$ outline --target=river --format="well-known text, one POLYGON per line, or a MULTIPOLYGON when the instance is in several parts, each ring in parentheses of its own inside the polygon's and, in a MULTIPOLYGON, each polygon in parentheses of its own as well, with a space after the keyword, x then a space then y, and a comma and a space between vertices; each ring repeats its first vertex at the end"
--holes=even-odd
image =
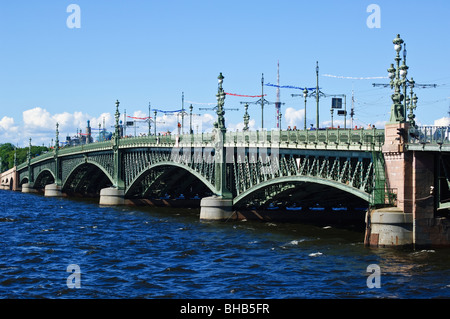
POLYGON ((49 198, 39 195, 5 191, 0 191, 1 210, 0 215, 1 242, 0 255, 0 297, 10 299, 33 299, 37 298, 64 299, 158 298, 171 299, 281 299, 300 298, 304 299, 353 298, 450 298, 450 249, 438 248, 422 250, 365 247, 363 243, 364 234, 355 230, 300 224, 252 221, 200 222, 198 209, 169 209, 145 207, 100 207, 95 201, 60 198, 49 198), (379 272, 373 271, 378 266, 379 272))

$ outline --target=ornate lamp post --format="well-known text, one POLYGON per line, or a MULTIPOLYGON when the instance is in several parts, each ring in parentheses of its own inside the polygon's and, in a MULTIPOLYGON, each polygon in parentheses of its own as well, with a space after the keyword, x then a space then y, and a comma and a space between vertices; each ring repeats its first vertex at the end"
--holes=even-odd
POLYGON ((408 123, 409 121, 411 127, 415 127, 415 119, 414 121, 415 116, 413 112, 416 108, 418 99, 415 93, 413 93, 413 89, 415 84, 415 82, 412 77, 409 82, 410 90, 410 97, 406 98, 407 109, 409 109, 408 119, 408 123))
POLYGON ((246 104, 244 105, 245 109, 245 113, 243 118, 244 120, 244 126, 243 131, 248 131, 249 129, 248 125, 249 123, 249 119, 250 117, 248 111, 248 104, 246 104))
POLYGON ((217 121, 214 125, 216 129, 214 146, 215 152, 214 158, 215 166, 215 181, 216 195, 220 196, 227 199, 232 198, 231 192, 227 188, 227 171, 226 166, 227 166, 225 154, 225 148, 224 146, 226 130, 224 117, 225 113, 224 107, 225 93, 222 86, 224 77, 221 72, 218 78, 218 93, 216 94, 217 100, 217 121))
POLYGON ((156 138, 156 122, 157 124, 156 120, 157 114, 157 110, 155 110, 154 113, 154 133, 156 138))
POLYGON ((224 77, 221 72, 218 78, 218 92, 216 95, 218 103, 217 106, 217 110, 216 112, 218 116, 217 123, 217 127, 220 131, 225 132, 226 132, 225 122, 224 113, 225 115, 224 107, 224 103, 226 94, 225 93, 222 86, 224 77))
POLYGON ((318 60, 316 63, 316 128, 318 131, 319 127, 319 71, 318 60))
POLYGON ((193 105, 191 104, 189 108, 190 110, 190 127, 189 134, 193 134, 192 123, 192 119, 193 105))
POLYGON ((115 120, 115 130, 114 137, 116 145, 118 144, 118 140, 120 139, 120 129, 119 120, 120 116, 119 107, 120 103, 117 99, 115 105, 116 105, 115 120))
POLYGON ((55 153, 57 153, 59 148, 59 132, 58 127, 59 129, 59 123, 56 123, 56 132, 55 147, 55 153))
POLYGON ((307 127, 306 112, 306 107, 307 101, 308 91, 306 87, 306 85, 303 91, 303 95, 305 100, 305 104, 304 121, 304 129, 306 132, 307 127))
POLYGON ((400 52, 402 48, 403 41, 398 33, 396 38, 393 40, 394 48, 396 52, 396 68, 392 63, 390 68, 387 70, 389 74, 390 82, 391 89, 394 88, 394 94, 392 94, 391 98, 393 102, 391 109, 390 123, 405 123, 405 109, 402 103, 405 97, 401 92, 401 88, 403 87, 405 93, 406 91, 406 86, 407 82, 406 77, 408 68, 404 62, 402 66, 400 66, 401 57, 400 56, 400 52))

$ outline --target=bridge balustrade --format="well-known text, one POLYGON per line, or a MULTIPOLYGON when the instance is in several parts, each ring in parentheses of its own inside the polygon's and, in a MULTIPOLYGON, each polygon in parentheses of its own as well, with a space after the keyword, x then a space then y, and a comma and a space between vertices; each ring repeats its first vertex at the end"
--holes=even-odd
MULTIPOLYGON (((379 150, 384 142, 384 130, 377 129, 363 130, 325 129, 325 130, 265 131, 253 131, 227 132, 225 136, 225 145, 232 146, 240 145, 245 146, 256 145, 283 147, 320 147, 341 146, 348 147, 352 146, 363 147, 368 150, 379 150)), ((213 133, 202 133, 200 134, 187 134, 179 135, 175 134, 142 136, 136 137, 124 138, 120 139, 120 148, 156 146, 161 147, 168 147, 188 145, 199 146, 213 146, 215 137, 213 133)), ((449 131, 448 127, 423 127, 419 139, 409 139, 413 143, 449 143, 449 131)), ((87 152, 109 150, 112 148, 112 141, 104 141, 81 145, 64 147, 59 149, 58 156, 63 156, 87 152)), ((31 159, 31 164, 50 159, 56 154, 52 151, 31 159)), ((26 167, 27 163, 23 163, 18 166, 18 170, 26 167)))
POLYGON ((410 129, 408 143, 413 144, 433 144, 435 145, 450 144, 450 126, 420 126, 414 129, 410 129))

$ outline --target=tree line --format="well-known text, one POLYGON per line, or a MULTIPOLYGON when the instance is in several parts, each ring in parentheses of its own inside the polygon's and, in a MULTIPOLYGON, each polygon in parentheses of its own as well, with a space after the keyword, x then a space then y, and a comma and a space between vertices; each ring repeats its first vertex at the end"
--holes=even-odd
MULTIPOLYGON (((0 144, 1 172, 6 171, 14 166, 14 155, 16 147, 10 143, 0 144)), ((22 163, 26 162, 29 150, 28 146, 23 148, 17 148, 16 159, 16 164, 19 165, 22 163)), ((35 157, 45 152, 49 151, 49 148, 44 146, 31 146, 31 158, 35 157)))

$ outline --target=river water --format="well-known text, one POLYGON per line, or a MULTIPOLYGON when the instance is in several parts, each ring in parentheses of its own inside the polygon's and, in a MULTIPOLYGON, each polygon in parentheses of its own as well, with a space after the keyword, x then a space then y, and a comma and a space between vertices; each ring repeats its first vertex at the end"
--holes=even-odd
POLYGON ((308 299, 341 298, 450 298, 450 249, 436 248, 424 250, 378 249, 368 248, 363 245, 363 232, 329 227, 282 223, 247 221, 212 223, 199 221, 199 209, 173 209, 125 207, 100 207, 96 202, 59 198, 48 198, 38 195, 0 191, 0 297, 9 299, 36 298, 66 299, 107 298, 223 299, 266 299, 304 298, 308 299), (380 272, 367 272, 370 265, 378 265, 380 272), (368 282, 374 284, 379 278, 379 285, 369 289, 368 282), (73 273, 73 267, 78 267, 80 273, 73 273), (70 288, 76 283, 79 288, 70 288))

